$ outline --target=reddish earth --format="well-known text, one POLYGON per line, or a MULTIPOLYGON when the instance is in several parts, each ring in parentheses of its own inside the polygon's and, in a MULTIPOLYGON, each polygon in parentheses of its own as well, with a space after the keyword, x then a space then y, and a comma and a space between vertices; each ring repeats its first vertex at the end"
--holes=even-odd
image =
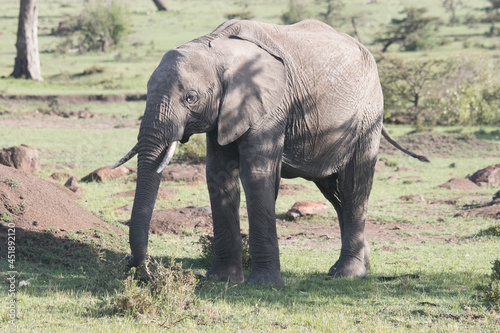
POLYGON ((51 180, 37 178, 27 173, 13 168, 0 165, 0 213, 2 225, 7 226, 9 220, 15 224, 16 228, 33 231, 43 231, 49 228, 58 234, 65 235, 68 231, 95 228, 105 230, 107 223, 86 210, 77 203, 79 196, 63 186, 51 180))
POLYGON ((496 219, 500 219, 500 198, 492 201, 483 203, 478 205, 470 205, 462 207, 465 209, 454 216, 461 217, 482 217, 496 219))
MULTIPOLYGON (((177 234, 181 234, 183 230, 202 230, 209 233, 212 229, 212 215, 210 207, 206 206, 205 207, 189 206, 189 207, 158 210, 154 211, 150 224, 150 232, 159 235, 167 233, 177 234)), ((128 221, 124 224, 128 225, 130 221, 128 221)))
POLYGON ((445 183, 440 185, 440 187, 452 190, 468 190, 475 191, 479 190, 479 186, 467 179, 463 178, 454 178, 449 180, 449 181, 445 183))

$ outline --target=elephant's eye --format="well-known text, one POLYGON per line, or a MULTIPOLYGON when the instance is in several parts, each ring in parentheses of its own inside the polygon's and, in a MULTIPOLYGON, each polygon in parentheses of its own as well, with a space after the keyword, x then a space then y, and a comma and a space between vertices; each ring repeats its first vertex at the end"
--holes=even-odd
POLYGON ((186 96, 185 99, 186 103, 188 104, 192 104, 197 102, 198 100, 198 95, 196 91, 189 91, 186 96))

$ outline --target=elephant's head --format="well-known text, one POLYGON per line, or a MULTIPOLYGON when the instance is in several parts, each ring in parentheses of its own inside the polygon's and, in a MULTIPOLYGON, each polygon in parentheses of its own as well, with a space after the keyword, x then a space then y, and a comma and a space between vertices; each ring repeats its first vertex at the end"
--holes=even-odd
POLYGON ((139 266, 145 259, 147 250, 149 226, 161 177, 161 172, 173 155, 177 142, 186 142, 192 134, 213 131, 217 131, 218 144, 225 145, 236 140, 281 103, 286 86, 286 77, 283 62, 257 43, 232 34, 218 36, 217 31, 224 30, 220 28, 213 33, 188 43, 166 53, 148 82, 146 107, 136 145, 115 167, 125 162, 137 153, 138 157, 138 174, 136 191, 130 224, 130 243, 132 254, 129 258, 129 266, 139 266))

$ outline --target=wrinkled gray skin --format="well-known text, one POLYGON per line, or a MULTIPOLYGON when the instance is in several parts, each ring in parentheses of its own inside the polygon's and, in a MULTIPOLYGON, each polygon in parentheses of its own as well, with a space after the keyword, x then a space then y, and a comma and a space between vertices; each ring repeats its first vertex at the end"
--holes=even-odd
POLYGON ((205 132, 207 137, 207 181, 213 216, 215 263, 206 274, 222 280, 243 282, 242 253, 239 213, 240 201, 240 179, 246 196, 250 228, 249 235, 252 268, 246 283, 282 286, 275 216, 275 205, 280 179, 300 177, 313 181, 338 212, 342 243, 340 257, 328 273, 333 276, 365 277, 369 263, 369 249, 364 233, 366 211, 379 147, 383 116, 383 97, 374 59, 364 47, 352 38, 318 21, 306 21, 290 26, 281 26, 248 21, 233 20, 224 23, 210 34, 199 38, 166 53, 148 83, 147 103, 138 138, 138 172, 137 187, 130 225, 131 267, 144 263, 147 250, 149 225, 160 181, 157 169, 173 141, 186 142, 193 133, 205 132))

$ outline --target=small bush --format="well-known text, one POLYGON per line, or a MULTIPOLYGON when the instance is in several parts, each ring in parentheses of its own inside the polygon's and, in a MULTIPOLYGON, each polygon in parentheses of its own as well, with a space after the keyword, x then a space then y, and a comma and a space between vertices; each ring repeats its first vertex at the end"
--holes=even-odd
POLYGON ((196 277, 192 270, 184 270, 181 263, 176 263, 172 258, 169 265, 165 266, 159 261, 152 260, 148 258, 145 264, 137 269, 133 269, 132 274, 124 282, 124 291, 115 297, 114 305, 119 313, 139 319, 143 319, 156 322, 163 327, 171 327, 182 320, 191 317, 190 311, 201 305, 194 292, 198 282, 196 277))
POLYGON ((500 223, 497 223, 497 224, 490 227, 486 229, 481 230, 479 234, 481 236, 495 236, 500 237, 500 223))
POLYGON ((288 11, 281 15, 281 21, 285 24, 293 24, 306 19, 311 18, 311 13, 307 9, 307 3, 302 0, 290 0, 289 2, 288 11))
POLYGON ((493 195, 492 199, 495 200, 500 199, 500 190, 499 190, 493 195))
POLYGON ((113 0, 109 2, 87 1, 85 4, 84 10, 76 17, 66 21, 66 25, 71 25, 60 34, 66 37, 58 46, 56 52, 60 53, 71 52, 86 52, 91 51, 106 50, 107 46, 116 46, 121 43, 130 30, 130 14, 127 8, 118 1, 113 0))
MULTIPOLYGON (((201 256, 209 265, 213 264, 215 257, 215 253, 213 247, 213 240, 214 240, 213 236, 207 235, 201 235, 196 243, 201 245, 201 256)), ((251 256, 249 250, 249 242, 248 235, 242 233, 242 265, 244 270, 251 268, 251 256)))
POLYGON ((489 284, 485 286, 481 286, 480 288, 484 293, 484 301, 488 306, 492 306, 500 309, 500 260, 496 260, 493 262, 492 273, 490 277, 491 280, 489 284))
POLYGON ((196 135, 190 138, 189 142, 178 146, 175 156, 176 159, 190 162, 201 163, 206 161, 206 143, 205 136, 201 135, 196 135))
POLYGON ((83 76, 91 75, 96 74, 103 73, 105 70, 105 68, 101 66, 93 66, 91 67, 86 69, 80 74, 83 76))
POLYGON ((228 20, 235 19, 246 20, 250 20, 254 17, 251 11, 247 10, 243 10, 243 11, 227 13, 224 15, 228 20))
POLYGON ((89 2, 86 9, 82 13, 79 18, 79 24, 81 32, 81 39, 80 44, 86 51, 94 51, 102 48, 102 38, 106 39, 111 44, 118 45, 130 31, 129 14, 128 9, 117 1, 111 1, 109 4, 100 2, 89 2))

